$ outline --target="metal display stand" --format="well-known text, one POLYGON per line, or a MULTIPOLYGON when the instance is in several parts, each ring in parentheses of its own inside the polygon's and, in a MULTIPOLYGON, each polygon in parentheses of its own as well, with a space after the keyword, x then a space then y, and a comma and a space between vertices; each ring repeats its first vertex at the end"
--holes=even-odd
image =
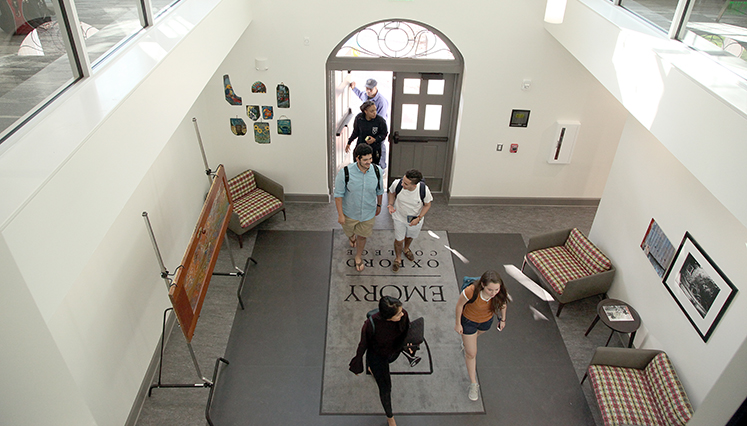
MULTIPOLYGON (((153 388, 210 388, 210 392, 206 408, 206 418, 211 426, 212 424, 209 413, 212 402, 213 387, 217 378, 219 364, 222 362, 228 366, 229 362, 223 358, 219 357, 216 362, 212 380, 203 376, 196 356, 190 341, 186 342, 197 376, 201 379, 202 383, 163 383, 162 379, 163 361, 167 314, 174 307, 169 307, 164 311, 162 325, 162 332, 160 346, 159 359, 158 378, 157 383, 151 385, 148 392, 148 396, 151 397, 153 388)), ((146 224, 161 272, 160 276, 164 281, 166 285, 167 291, 175 285, 172 278, 175 274, 170 274, 164 264, 147 212, 143 212, 142 215, 146 224)), ((232 263, 237 272, 213 272, 214 275, 243 277, 244 273, 236 264, 231 249, 230 244, 226 241, 232 263)), ((237 295, 242 310, 245 308, 239 291, 237 295)), ((182 264, 175 269, 182 268, 182 264)))

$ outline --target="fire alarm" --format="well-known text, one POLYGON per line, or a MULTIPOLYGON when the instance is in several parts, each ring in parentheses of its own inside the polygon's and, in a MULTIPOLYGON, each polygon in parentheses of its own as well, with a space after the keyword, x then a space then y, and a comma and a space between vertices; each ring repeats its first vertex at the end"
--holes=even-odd
POLYGON ((518 149, 518 144, 511 144, 510 149, 510 153, 517 153, 518 149))

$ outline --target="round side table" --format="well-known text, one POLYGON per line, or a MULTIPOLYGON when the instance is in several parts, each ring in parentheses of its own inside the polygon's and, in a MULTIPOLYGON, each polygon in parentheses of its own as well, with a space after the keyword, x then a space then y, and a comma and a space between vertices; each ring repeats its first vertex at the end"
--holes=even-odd
POLYGON ((641 324, 640 316, 634 308, 628 304, 620 300, 614 299, 604 299, 597 304, 597 315, 585 333, 587 337, 589 333, 600 320, 612 330, 604 346, 608 346, 614 332, 625 333, 630 333, 630 338, 628 348, 632 347, 636 332, 641 324), (631 315, 633 320, 616 320, 610 317, 606 312, 604 308, 608 306, 611 307, 620 307, 620 310, 624 312, 626 309, 631 315))

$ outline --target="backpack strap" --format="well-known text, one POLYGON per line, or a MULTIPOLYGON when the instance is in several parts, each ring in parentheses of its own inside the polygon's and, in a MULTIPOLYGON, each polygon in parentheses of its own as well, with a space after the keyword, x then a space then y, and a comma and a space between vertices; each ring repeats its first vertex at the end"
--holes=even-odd
POLYGON ((476 300, 479 293, 474 283, 474 281, 471 285, 473 288, 473 294, 471 298, 465 303, 465 305, 468 304, 472 303, 476 300))
MULTIPOLYGON (((379 191, 381 187, 381 173, 378 167, 374 164, 373 163, 375 173, 377 177, 377 191, 379 191)), ((345 180, 345 187, 347 191, 347 187, 350 177, 348 167, 349 166, 345 166, 344 168, 345 180)))
MULTIPOLYGON (((418 185, 419 185, 420 196, 421 202, 424 206, 425 202, 424 202, 426 195, 426 189, 425 183, 421 180, 418 185)), ((402 181, 400 178, 396 187, 395 192, 395 197, 396 199, 397 195, 403 190, 402 181)))
POLYGON ((373 164, 375 173, 377 177, 377 192, 380 191, 381 187, 381 173, 379 167, 375 164, 373 164))

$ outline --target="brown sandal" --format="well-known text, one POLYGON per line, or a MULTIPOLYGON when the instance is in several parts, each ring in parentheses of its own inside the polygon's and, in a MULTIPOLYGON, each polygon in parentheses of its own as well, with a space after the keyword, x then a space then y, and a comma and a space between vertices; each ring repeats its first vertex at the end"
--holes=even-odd
POLYGON ((411 250, 409 248, 408 250, 404 252, 405 257, 410 261, 414 261, 414 256, 411 250))
POLYGON ((365 266, 362 260, 360 262, 356 261, 355 262, 355 267, 356 271, 361 272, 364 270, 365 266))
POLYGON ((357 238, 354 234, 353 237, 349 237, 349 240, 351 248, 355 248, 357 244, 357 238))
POLYGON ((399 262, 395 260, 392 266, 392 271, 394 272, 398 272, 400 268, 400 262, 402 261, 399 262))

